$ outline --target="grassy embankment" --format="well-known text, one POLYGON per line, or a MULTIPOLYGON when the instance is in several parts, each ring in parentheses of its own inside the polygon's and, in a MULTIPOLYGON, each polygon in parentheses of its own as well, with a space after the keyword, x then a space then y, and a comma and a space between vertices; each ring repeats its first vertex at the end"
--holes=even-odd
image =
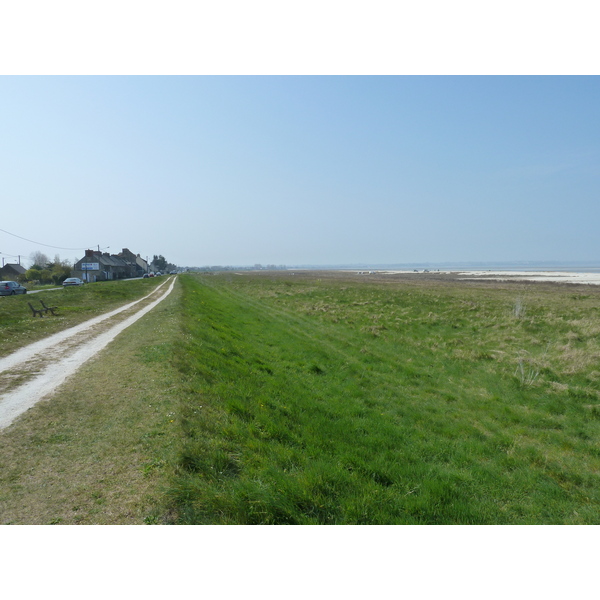
POLYGON ((184 335, 176 355, 178 367, 187 380, 180 391, 178 458, 171 493, 172 508, 180 523, 488 523, 600 523, 600 399, 599 290, 539 285, 373 283, 332 278, 222 275, 200 278, 182 277, 184 335))
MULTIPOLYGON (((590 287, 411 282, 284 274, 181 276, 173 294, 84 367, 51 402, 41 403, 0 434, 0 515, 2 523, 594 523, 600 522, 599 289, 590 287)), ((93 309, 89 302, 79 306, 82 312, 93 309)), ((137 282, 121 282, 122 289, 137 282)))

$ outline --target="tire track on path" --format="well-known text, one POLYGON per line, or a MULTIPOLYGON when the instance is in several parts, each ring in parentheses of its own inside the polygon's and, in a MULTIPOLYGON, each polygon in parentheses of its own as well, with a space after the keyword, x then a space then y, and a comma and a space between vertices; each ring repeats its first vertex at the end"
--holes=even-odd
POLYGON ((20 373, 25 375, 35 373, 34 377, 6 393, 0 395, 0 430, 9 426, 15 419, 42 399, 48 396, 70 376, 74 374, 82 365, 105 347, 121 332, 146 314, 169 295, 173 289, 176 279, 173 278, 168 288, 161 296, 114 325, 93 329, 99 324, 131 309, 136 305, 154 296, 168 281, 162 284, 148 296, 49 337, 29 345, 0 360, 0 375, 10 372, 10 377, 20 373))

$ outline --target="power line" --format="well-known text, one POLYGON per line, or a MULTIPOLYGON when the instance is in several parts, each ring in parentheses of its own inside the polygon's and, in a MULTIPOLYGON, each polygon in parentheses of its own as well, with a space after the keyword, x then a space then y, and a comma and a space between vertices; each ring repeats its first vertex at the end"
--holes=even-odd
POLYGON ((34 244, 48 247, 56 249, 67 250, 86 250, 86 248, 67 248, 54 246, 34 241, 15 234, 2 229, 0 229, 3 232, 10 235, 29 242, 34 244))

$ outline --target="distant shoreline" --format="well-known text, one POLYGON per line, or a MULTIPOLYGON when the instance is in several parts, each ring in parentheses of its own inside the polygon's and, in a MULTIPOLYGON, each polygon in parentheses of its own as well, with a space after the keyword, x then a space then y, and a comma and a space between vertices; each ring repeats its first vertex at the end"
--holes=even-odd
POLYGON ((487 279, 497 281, 508 281, 508 280, 552 282, 572 283, 594 285, 600 285, 600 272, 570 271, 466 271, 461 273, 460 279, 487 279))
POLYGON ((428 270, 432 272, 464 272, 468 271, 485 272, 557 272, 600 273, 600 266, 594 265, 528 263, 529 264, 507 263, 446 263, 414 263, 416 264, 376 265, 363 264, 351 265, 303 267, 294 267, 315 270, 367 270, 409 272, 428 270))
POLYGON ((399 270, 393 269, 378 269, 369 271, 357 271, 365 274, 376 273, 380 275, 409 274, 416 274, 420 273, 427 274, 453 275, 458 280, 518 281, 556 282, 593 285, 600 285, 600 269, 586 271, 582 270, 516 270, 501 269, 497 270, 463 269, 403 269, 399 270))

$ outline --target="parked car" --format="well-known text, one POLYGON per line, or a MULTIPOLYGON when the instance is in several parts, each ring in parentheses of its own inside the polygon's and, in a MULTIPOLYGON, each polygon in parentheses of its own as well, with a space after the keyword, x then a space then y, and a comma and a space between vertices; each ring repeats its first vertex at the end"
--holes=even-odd
POLYGON ((21 294, 27 294, 27 289, 16 282, 12 281, 0 281, 0 295, 6 296, 10 295, 21 294))
POLYGON ((171 270, 173 271, 170 271, 171 276, 172 275, 176 275, 178 272, 175 270, 171 270))
POLYGON ((149 275, 150 278, 155 277, 155 276, 154 272, 150 272, 149 275))
POLYGON ((156 277, 158 277, 162 275, 163 274, 159 271, 158 270, 155 274, 156 277))
POLYGON ((150 276, 146 273, 144 273, 142 278, 147 278, 150 276))
POLYGON ((80 286, 84 284, 84 283, 81 279, 77 278, 68 278, 64 280, 62 285, 65 287, 70 286, 80 286))

